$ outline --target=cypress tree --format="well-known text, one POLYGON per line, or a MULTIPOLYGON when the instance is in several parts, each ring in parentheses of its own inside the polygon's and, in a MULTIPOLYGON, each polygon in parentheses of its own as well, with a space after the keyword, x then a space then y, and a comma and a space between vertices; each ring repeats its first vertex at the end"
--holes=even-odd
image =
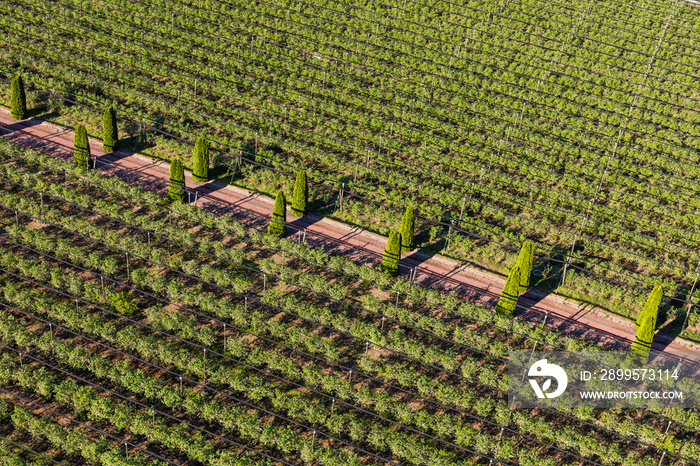
POLYGON ((26 96, 23 81, 21 75, 17 74, 11 81, 11 117, 16 120, 21 120, 25 118, 27 110, 26 105, 26 96))
POLYGON ((186 193, 185 188, 185 179, 184 168, 182 162, 178 157, 171 162, 170 169, 170 175, 168 193, 168 198, 176 202, 184 202, 186 193))
POLYGON ((77 165, 81 167, 87 167, 90 156, 90 148, 86 128, 82 124, 78 124, 75 129, 74 140, 74 160, 77 165))
POLYGON ((635 338, 631 346, 631 352, 634 353, 638 361, 645 364, 648 362, 649 355, 657 322, 658 312, 663 295, 663 291, 662 287, 657 285, 650 294, 644 307, 635 323, 635 327, 637 331, 635 338))
POLYGON ((280 237, 283 237, 286 233, 286 201, 285 196, 282 190, 279 190, 276 196, 273 214, 269 225, 267 231, 268 234, 280 237))
POLYGON ((298 217, 303 217, 306 213, 308 198, 308 189, 307 176, 305 170, 300 170, 297 174, 293 194, 291 209, 292 214, 298 217))
POLYGON ((194 152, 193 170, 192 175, 194 180, 200 182, 206 182, 209 178, 208 172, 209 168, 209 149, 207 139, 201 136, 196 142, 194 152))
POLYGON ((383 259, 380 265, 380 269, 388 273, 393 276, 397 276, 399 272, 399 263, 401 256, 401 233, 397 231, 391 231, 388 239, 386 248, 383 255, 383 259))
POLYGON ((522 292, 527 291, 530 285, 534 255, 534 244, 530 241, 525 241, 522 246, 516 263, 519 267, 520 271, 520 287, 519 291, 522 292))
POLYGON ((520 279, 521 273, 518 265, 516 264, 511 270, 508 276, 502 293, 496 307, 496 312, 504 315, 513 316, 515 311, 520 287, 520 279))
POLYGON ((116 115, 116 111, 113 105, 106 109, 103 115, 103 150, 106 152, 112 152, 117 149, 118 141, 118 132, 116 115))
POLYGON ((413 207, 412 205, 408 205, 401 221, 400 230, 402 242, 401 247, 402 252, 407 252, 414 249, 414 226, 415 220, 413 207))

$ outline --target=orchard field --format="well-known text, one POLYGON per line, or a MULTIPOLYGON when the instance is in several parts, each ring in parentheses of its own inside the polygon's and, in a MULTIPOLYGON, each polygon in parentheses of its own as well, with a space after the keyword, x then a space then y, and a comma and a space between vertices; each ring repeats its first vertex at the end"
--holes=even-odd
MULTIPOLYGON (((633 319, 654 284, 664 287, 663 325, 669 334, 700 340, 694 297, 700 264, 700 133, 697 124, 700 5, 685 1, 437 1, 143 0, 1 0, 0 9, 0 74, 8 81, 20 72, 28 88, 31 117, 84 121, 90 134, 99 134, 102 111, 114 103, 124 144, 159 158, 183 157, 189 170, 193 142, 205 134, 213 151, 213 177, 270 192, 302 168, 307 171, 316 196, 337 218, 387 233, 409 203, 417 208, 421 246, 502 271, 510 267, 523 240, 535 241, 540 289, 583 297, 633 319)), ((511 410, 508 402, 508 351, 600 349, 593 344, 420 285, 306 244, 299 237, 275 238, 223 215, 216 215, 52 157, 2 141, 0 145, 0 464, 148 464, 471 465, 697 465, 700 454, 700 418, 696 409, 561 409, 511 410)), ((9 86, 0 98, 9 103, 9 86)))
MULTIPOLYGON (((618 312, 631 317, 654 284, 663 284, 678 314, 676 328, 683 319, 700 258, 697 248, 700 198, 697 121, 698 5, 685 1, 582 1, 406 2, 278 1, 239 2, 231 0, 158 1, 9 0, 2 3, 2 71, 7 78, 22 70, 30 86, 99 110, 116 101, 125 126, 164 132, 193 142, 203 130, 221 155, 216 163, 236 169, 253 161, 288 174, 306 168, 312 180, 345 195, 343 218, 387 232, 397 213, 412 201, 426 225, 433 225, 429 241, 445 238, 456 256, 504 268, 502 257, 528 238, 536 241, 544 277, 598 303, 621 303, 618 312)), ((170 145, 159 154, 165 158, 178 151, 170 145)))
MULTIPOLYGON (((455 294, 443 294, 311 247, 298 239, 280 239, 184 203, 167 208, 161 196, 67 162, 2 142, 0 170, 2 222, 0 352, 0 436, 23 447, 1 449, 0 459, 36 460, 35 452, 64 464, 414 464, 425 465, 478 464, 624 464, 629 465, 696 464, 700 449, 700 419, 694 409, 509 409, 507 362, 508 350, 593 350, 595 345, 458 299, 455 294)), ((695 394, 697 387, 685 382, 679 387, 695 394)))

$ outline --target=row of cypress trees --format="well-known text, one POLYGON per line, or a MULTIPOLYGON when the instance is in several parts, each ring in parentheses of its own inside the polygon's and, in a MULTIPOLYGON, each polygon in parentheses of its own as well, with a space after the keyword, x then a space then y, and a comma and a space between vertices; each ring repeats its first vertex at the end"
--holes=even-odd
MULTIPOLYGON (((20 120, 24 119, 27 115, 27 105, 24 84, 21 74, 17 74, 11 81, 11 115, 13 119, 20 120)), ((103 117, 103 150, 110 152, 116 150, 118 142, 118 133, 116 111, 113 105, 105 110, 103 117)), ((75 132, 75 137, 74 144, 76 151, 74 158, 76 162, 82 164, 89 160, 90 154, 90 148, 88 142, 86 128, 82 125, 77 125, 75 132)))
MULTIPOLYGON (((513 316, 515 311, 519 294, 529 289, 534 255, 534 244, 530 241, 525 241, 520 251, 516 264, 510 271, 495 311, 504 315, 513 316)), ((650 294, 635 323, 636 335, 630 349, 633 363, 644 364, 648 362, 656 326, 660 304, 663 297, 663 288, 657 285, 650 294)))
POLYGON ((380 269, 393 276, 399 275, 399 265, 401 257, 401 253, 413 250, 415 246, 414 241, 415 218, 413 206, 408 205, 404 214, 398 231, 391 231, 387 243, 380 266, 380 269))
MULTIPOLYGON (((499 313, 510 316, 514 315, 519 294, 529 288, 535 247, 531 241, 525 241, 520 251, 516 264, 510 271, 495 310, 499 313)), ((639 362, 648 363, 660 305, 663 295, 662 286, 656 286, 651 293, 635 324, 637 332, 630 349, 639 362)), ((398 275, 401 253, 414 250, 414 226, 415 220, 413 206, 409 205, 404 213, 399 230, 390 232, 380 269, 394 276, 398 275)), ((195 143, 192 177, 199 182, 206 182, 209 178, 209 146, 206 138, 200 137, 195 143)), ((185 202, 185 175, 182 160, 176 158, 171 162, 168 194, 168 198, 174 201, 185 202)), ((14 120, 23 120, 27 114, 27 105, 24 84, 21 74, 17 74, 11 81, 11 115, 14 120)), ((105 110, 103 117, 103 151, 112 152, 116 150, 119 143, 116 110, 113 105, 105 110)), ((296 178, 291 209, 293 215, 300 217, 305 215, 308 202, 308 185, 306 172, 300 169, 296 178)), ((268 230, 268 234, 283 237, 286 233, 286 199, 283 191, 279 190, 276 196, 274 210, 268 230)), ((78 124, 75 130, 74 149, 74 161, 81 166, 88 166, 90 159, 90 146, 85 125, 78 124)))
MULTIPOLYGON (((105 109, 103 116, 103 150, 107 152, 114 152, 118 147, 118 133, 116 111, 113 105, 105 109)), ((74 160, 77 165, 82 166, 89 166, 91 153, 87 131, 84 125, 78 124, 75 129, 74 140, 74 160)))
MULTIPOLYGON (((302 217, 307 214, 308 196, 308 184, 307 175, 305 170, 300 170, 297 174, 293 193, 291 209, 292 214, 298 217, 302 217)), ((268 234, 280 237, 286 236, 286 198, 283 191, 279 190, 276 195, 273 213, 267 231, 268 234)))

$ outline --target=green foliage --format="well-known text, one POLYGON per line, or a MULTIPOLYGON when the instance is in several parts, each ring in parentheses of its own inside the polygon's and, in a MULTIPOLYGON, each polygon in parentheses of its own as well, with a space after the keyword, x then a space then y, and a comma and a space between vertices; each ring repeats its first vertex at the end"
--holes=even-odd
POLYGON ((534 256, 534 244, 530 241, 525 241, 522 246, 516 263, 520 270, 520 292, 525 292, 529 288, 534 256))
POLYGON ((386 248, 383 255, 383 259, 380 265, 380 269, 388 273, 393 276, 397 276, 399 272, 399 263, 401 255, 401 233, 397 231, 392 231, 389 236, 386 248))
POLYGON ((116 113, 114 106, 110 106, 105 111, 103 115, 103 150, 107 152, 112 152, 117 149, 118 143, 118 133, 116 113))
POLYGON ((297 174, 293 194, 291 209, 292 214, 298 217, 305 216, 308 202, 308 188, 307 175, 305 170, 300 170, 297 174))
POLYGON ((171 162, 170 171, 170 175, 168 193, 168 198, 176 202, 184 202, 186 193, 185 188, 186 187, 185 182, 184 168, 181 159, 177 158, 171 162))
POLYGON ((415 246, 414 241, 414 229, 415 219, 413 205, 408 205, 402 219, 400 229, 399 231, 402 239, 401 246, 402 252, 407 252, 413 250, 415 246))
POLYGON ((131 299, 129 295, 125 292, 118 292, 112 293, 109 297, 110 304, 111 304, 115 312, 125 316, 130 316, 138 309, 138 305, 136 300, 131 299))
POLYGON ((13 119, 20 120, 24 119, 27 111, 26 104, 26 97, 23 80, 20 74, 18 74, 11 80, 11 115, 13 119))
POLYGON ((650 294, 644 307, 635 323, 635 327, 637 331, 635 338, 631 346, 631 352, 636 354, 637 359, 644 363, 647 363, 652 343, 657 321, 659 307, 663 296, 663 290, 661 286, 657 285, 650 294))
POLYGON ((282 190, 279 190, 276 196, 273 214, 269 225, 267 231, 268 234, 280 237, 283 237, 286 233, 286 201, 285 196, 282 190))
POLYGON ((496 307, 496 312, 503 315, 513 316, 515 311, 520 287, 520 280, 521 274, 519 266, 515 265, 511 270, 509 274, 500 298, 496 307))
POLYGON ((206 138, 200 137, 196 142, 194 149, 193 162, 193 170, 192 175, 194 180, 198 182, 206 182, 209 178, 209 147, 206 138))
POLYGON ((90 147, 86 129, 84 125, 78 124, 75 129, 74 142, 74 160, 77 165, 81 167, 88 167, 90 156, 90 147))

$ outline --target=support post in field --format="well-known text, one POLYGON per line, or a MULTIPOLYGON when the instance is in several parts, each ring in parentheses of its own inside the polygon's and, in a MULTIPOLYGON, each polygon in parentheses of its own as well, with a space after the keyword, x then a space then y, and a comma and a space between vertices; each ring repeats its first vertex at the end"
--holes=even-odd
POLYGON ((681 328, 681 333, 684 331, 693 305, 693 295, 698 279, 700 275, 700 261, 696 267, 696 276, 694 280, 693 284, 689 293, 688 304, 685 317, 684 322, 681 328))

